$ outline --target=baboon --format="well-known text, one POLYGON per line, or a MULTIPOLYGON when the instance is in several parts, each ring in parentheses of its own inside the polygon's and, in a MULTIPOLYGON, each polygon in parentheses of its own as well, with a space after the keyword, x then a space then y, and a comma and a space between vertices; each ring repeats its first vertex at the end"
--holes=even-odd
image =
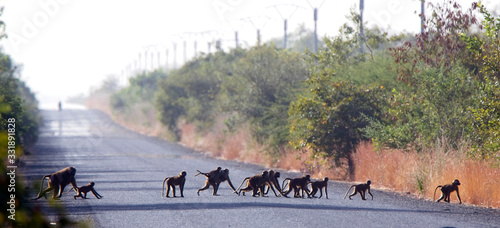
POLYGON ((440 188, 441 192, 442 192, 441 197, 436 201, 439 202, 443 199, 445 200, 443 201, 450 203, 450 194, 454 191, 456 191, 458 199, 459 199, 459 204, 462 204, 461 199, 459 195, 459 191, 458 187, 460 184, 459 180, 457 179, 455 179, 451 184, 443 185, 438 185, 435 190, 434 195, 434 201, 435 199, 435 194, 437 189, 440 188))
POLYGON ((370 191, 370 188, 371 180, 367 180, 367 183, 365 184, 352 185, 348 190, 345 195, 344 198, 345 199, 350 190, 354 187, 354 190, 352 194, 348 196, 351 201, 352 199, 350 198, 358 193, 359 193, 362 199, 362 200, 366 200, 365 196, 367 190, 368 192, 372 198, 373 201, 373 196, 370 191))
POLYGON ((177 197, 175 195, 175 185, 178 185, 180 190, 181 197, 185 197, 183 195, 183 191, 186 177, 187 173, 184 171, 182 171, 178 176, 170 177, 165 178, 162 185, 162 198, 163 196, 164 189, 165 185, 165 181, 167 185, 166 197, 168 198, 169 196, 170 188, 172 188, 173 196, 173 197, 177 197))
POLYGON ((318 191, 318 190, 320 191, 320 195, 319 198, 321 198, 323 194, 322 193, 324 187, 326 198, 327 200, 328 198, 328 194, 327 189, 329 177, 325 177, 324 180, 320 181, 317 181, 311 182, 311 186, 312 190, 310 195, 313 197, 315 197, 315 195, 318 191))
POLYGON ((98 199, 102 198, 102 196, 95 191, 94 187, 95 183, 94 182, 90 182, 88 185, 77 188, 77 195, 74 196, 74 200, 75 199, 78 197, 80 197, 84 199, 88 199, 86 197, 87 193, 91 191, 94 196, 98 199), (83 192, 83 196, 82 194, 83 192))
POLYGON ((54 189, 53 200, 61 197, 65 187, 69 184, 71 184, 73 188, 76 192, 77 186, 75 178, 76 169, 70 166, 63 169, 52 174, 47 175, 43 176, 41 182, 40 191, 38 195, 34 200, 41 198, 42 196, 46 198, 46 193, 54 189), (48 188, 42 191, 44 179, 48 179, 47 184, 48 182, 48 188))
POLYGON ((208 189, 211 185, 213 189, 213 195, 218 195, 217 192, 220 185, 220 183, 227 181, 229 186, 230 186, 234 193, 236 193, 236 190, 232 184, 232 183, 229 177, 229 169, 225 169, 219 172, 217 177, 210 178, 208 173, 203 173, 198 170, 196 171, 200 172, 197 175, 201 174, 206 176, 208 178, 207 179, 204 186, 198 190, 197 194, 199 195, 199 192, 208 189))
POLYGON ((217 192, 220 182, 219 173, 220 173, 222 168, 221 167, 217 167, 216 169, 211 171, 207 173, 202 173, 201 171, 197 170, 198 173, 193 176, 197 176, 201 174, 207 177, 207 179, 204 186, 198 190, 197 194, 198 194, 199 197, 199 192, 208 189, 211 185, 213 188, 213 194, 214 196, 218 196, 217 192))
POLYGON ((253 192, 252 196, 256 197, 258 194, 259 189, 260 190, 260 195, 264 197, 264 189, 265 183, 269 180, 268 171, 266 171, 268 170, 264 171, 260 174, 250 177, 245 178, 242 182, 239 187, 238 186, 239 192, 237 189, 237 193, 239 196, 241 192, 248 192, 253 190, 253 192), (240 190, 241 186, 246 182, 247 180, 247 184, 245 188, 241 189, 240 190))
POLYGON ((310 198, 310 194, 308 189, 307 186, 310 182, 310 175, 308 175, 298 178, 292 178, 294 179, 288 178, 284 179, 282 186, 283 186, 283 192, 282 196, 289 197, 287 196, 293 189, 294 191, 294 197, 297 198, 304 198, 304 191, 310 198), (286 180, 289 180, 288 186, 288 190, 286 191, 284 190, 285 188, 285 184, 286 180))
POLYGON ((268 187, 265 193, 266 196, 268 193, 269 189, 272 189, 276 197, 281 196, 282 194, 282 190, 279 184, 278 179, 280 176, 280 172, 271 170, 268 171, 269 180, 267 183, 268 187), (278 194, 277 195, 274 189, 274 188, 280 193, 278 194), (273 185, 274 187, 273 189, 273 185))

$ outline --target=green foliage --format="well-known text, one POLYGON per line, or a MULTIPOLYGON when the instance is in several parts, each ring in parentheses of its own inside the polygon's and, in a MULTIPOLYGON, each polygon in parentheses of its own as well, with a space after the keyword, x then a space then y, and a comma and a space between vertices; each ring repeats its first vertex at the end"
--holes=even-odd
MULTIPOLYGON (((291 103, 289 111, 290 131, 290 144, 296 148, 308 148, 313 152, 313 156, 329 156, 338 164, 346 160, 351 175, 354 170, 351 154, 355 151, 357 145, 364 140, 369 140, 364 135, 363 129, 367 127, 370 119, 375 120, 380 120, 383 112, 385 88, 380 82, 387 82, 392 87, 396 87, 395 81, 396 75, 390 72, 390 63, 386 54, 382 51, 372 49, 370 53, 360 53, 359 30, 359 16, 352 12, 351 19, 355 25, 345 24, 341 27, 338 36, 325 39, 325 47, 319 50, 317 54, 309 53, 309 64, 311 75, 297 100, 291 103)), ((371 46, 383 46, 388 39, 385 34, 376 28, 366 30, 370 37, 371 46)))
POLYGON ((498 58, 500 52, 498 35, 500 19, 493 18, 481 4, 473 5, 472 9, 463 11, 459 5, 452 2, 448 4, 432 6, 433 14, 426 21, 426 33, 416 35, 415 43, 407 42, 398 47, 390 49, 397 64, 398 79, 408 84, 408 88, 395 89, 389 102, 390 106, 385 121, 372 120, 371 125, 366 130, 367 136, 371 137, 377 146, 399 148, 415 148, 430 147, 433 143, 446 141, 446 145, 456 148, 463 142, 469 142, 472 146, 471 155, 475 157, 499 159, 500 92, 498 78, 500 62, 498 58), (483 35, 470 33, 470 27, 478 23, 472 12, 478 7, 484 18, 483 25, 486 31, 483 35))
POLYGON ((295 97, 296 90, 302 86, 301 82, 305 80, 307 76, 307 72, 305 63, 301 54, 285 50, 277 49, 273 46, 262 45, 249 50, 246 54, 236 65, 234 76, 224 80, 223 89, 221 92, 221 107, 224 112, 235 113, 252 123, 255 137, 258 141, 270 144, 271 148, 276 148, 281 145, 286 144, 288 135, 287 112, 290 103, 295 97))
POLYGON ((152 72, 146 73, 144 72, 135 76, 129 79, 129 86, 120 90, 116 92, 112 95, 110 100, 112 109, 119 112, 128 111, 135 104, 141 102, 149 102, 154 96, 158 88, 157 87, 158 83, 167 77, 166 73, 160 70, 157 70, 152 72))
POLYGON ((219 52, 200 57, 187 63, 181 69, 174 71, 164 80, 160 84, 158 92, 156 96, 155 102, 160 121, 174 131, 178 120, 183 117, 189 122, 196 122, 202 127, 206 127, 211 125, 215 116, 216 102, 224 80, 228 80, 234 75, 235 69, 235 64, 246 52, 241 49, 236 49, 229 53, 219 52))
POLYGON ((405 148, 408 146, 416 148, 422 148, 422 146, 430 146, 437 140, 446 139, 451 146, 457 147, 460 142, 464 140, 469 130, 471 115, 466 109, 473 106, 475 102, 474 98, 478 90, 477 82, 467 73, 469 72, 461 67, 454 67, 450 70, 429 68, 413 76, 412 80, 415 87, 400 91, 394 89, 392 96, 389 101, 389 105, 388 116, 389 122, 384 124, 380 122, 374 121, 371 126, 366 129, 367 136, 371 137, 378 145, 396 148, 405 148))
POLYGON ((16 68, 13 64, 9 56, 2 53, 0 53, 0 86, 3 90, 0 90, 0 116, 0 132, 6 131, 7 127, 7 120, 14 117, 16 121, 16 132, 17 142, 19 143, 23 142, 28 145, 32 144, 38 139, 38 126, 39 122, 38 103, 34 95, 24 83, 15 76, 16 72, 16 68))
POLYGON ((468 45, 467 48, 472 51, 477 62, 479 62, 479 74, 482 79, 480 85, 480 93, 475 100, 477 105, 469 108, 473 115, 473 122, 470 137, 473 142, 471 155, 475 157, 490 159, 495 159, 500 162, 500 84, 500 17, 495 18, 488 12, 483 4, 479 3, 476 5, 484 18, 482 24, 484 28, 484 32, 483 36, 467 36, 462 33, 462 37, 468 45))

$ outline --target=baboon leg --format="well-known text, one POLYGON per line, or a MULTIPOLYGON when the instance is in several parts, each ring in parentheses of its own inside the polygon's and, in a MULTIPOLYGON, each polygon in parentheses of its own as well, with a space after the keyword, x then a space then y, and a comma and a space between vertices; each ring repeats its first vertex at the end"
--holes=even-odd
POLYGON ((354 191, 350 196, 349 194, 349 199, 351 199, 351 197, 356 195, 357 193, 357 191, 354 191))
POLYGON ((167 183, 167 188, 166 195, 167 199, 169 197, 170 187, 167 183))
POLYGON ((58 196, 60 188, 57 184, 54 188, 53 196, 53 200, 54 199, 60 198, 58 196))
POLYGON ((92 188, 92 192, 94 196, 98 199, 102 198, 103 197, 99 194, 93 189, 92 188))
POLYGON ((439 202, 442 200, 444 200, 442 199, 446 196, 443 194, 442 193, 441 197, 436 201, 439 202))
POLYGON ((54 188, 50 186, 46 189, 42 191, 44 192, 42 192, 38 195, 36 199, 38 199, 42 197, 43 196, 46 200, 47 198, 46 193, 52 190, 54 190, 54 188))
POLYGON ((175 185, 170 186, 172 187, 173 197, 175 198, 176 197, 175 194, 175 185))
POLYGON ((63 185, 62 185, 59 190, 58 195, 57 197, 60 198, 62 197, 62 194, 64 191, 65 186, 63 185))
POLYGON ((212 187, 213 187, 213 195, 215 196, 219 196, 217 193, 220 183, 215 182, 212 187))
POLYGON ((210 186, 210 184, 208 180, 207 180, 205 184, 205 186, 204 186, 198 190, 197 194, 198 194, 199 197, 199 192, 202 191, 203 191, 209 188, 210 186))

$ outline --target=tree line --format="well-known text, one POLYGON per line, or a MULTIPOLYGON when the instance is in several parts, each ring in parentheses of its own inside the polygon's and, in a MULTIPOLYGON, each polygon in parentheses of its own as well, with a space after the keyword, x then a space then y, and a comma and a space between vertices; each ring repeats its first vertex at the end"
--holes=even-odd
POLYGON ((201 55, 175 70, 144 72, 130 79, 130 85, 114 93, 111 98, 112 109, 117 113, 133 111, 134 103, 153 103, 159 120, 172 132, 173 140, 179 140, 178 124, 180 120, 195 124, 200 135, 212 128, 217 117, 224 116, 225 133, 230 134, 243 126, 251 128, 253 139, 267 146, 266 153, 272 156, 279 156, 283 148, 305 149, 313 152, 313 156, 331 159, 338 165, 347 165, 351 174, 354 168, 351 157, 361 141, 370 141, 378 148, 393 148, 420 151, 440 143, 452 149, 466 144, 470 158, 493 160, 500 165, 500 36, 500 18, 492 16, 481 3, 474 3, 468 10, 453 2, 441 4, 429 4, 432 13, 424 20, 424 32, 414 35, 406 33, 391 35, 379 27, 365 28, 364 37, 360 38, 360 16, 353 11, 348 15, 349 21, 340 27, 337 36, 325 37, 317 53, 278 48, 272 42, 245 49, 241 48, 201 55), (361 45, 368 51, 360 52, 361 45))

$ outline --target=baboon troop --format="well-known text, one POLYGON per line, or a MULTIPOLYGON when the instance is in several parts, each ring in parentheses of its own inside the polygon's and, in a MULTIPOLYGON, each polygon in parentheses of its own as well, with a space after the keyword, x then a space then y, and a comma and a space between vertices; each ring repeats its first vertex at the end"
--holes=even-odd
POLYGON ((365 195, 367 190, 368 192, 372 198, 373 201, 373 196, 370 191, 370 188, 371 180, 367 180, 367 183, 365 184, 352 185, 348 190, 345 195, 344 198, 345 199, 350 190, 354 187, 354 190, 352 194, 348 196, 351 201, 352 199, 351 197, 357 194, 358 192, 360 195, 362 200, 366 200, 366 199, 365 195))
POLYGON ((94 187, 95 183, 94 182, 90 182, 88 185, 80 187, 77 188, 77 195, 74 196, 74 200, 75 199, 78 197, 82 197, 80 198, 86 199, 87 193, 91 191, 94 196, 98 199, 99 199, 103 197, 95 191, 94 187), (83 196, 82 194, 83 192, 83 196))
POLYGON ((165 185, 165 181, 167 185, 166 197, 168 198, 169 196, 168 197, 171 188, 172 189, 173 195, 173 197, 177 197, 175 195, 175 187, 176 185, 179 186, 181 197, 184 197, 183 193, 185 181, 186 180, 185 178, 187 174, 185 171, 182 171, 178 176, 170 177, 165 178, 162 185, 162 198, 165 185))
POLYGON ((450 203, 450 194, 454 191, 456 191, 458 199, 459 199, 459 204, 461 204, 461 198, 460 198, 458 186, 460 185, 460 183, 458 179, 455 179, 451 184, 443 185, 438 185, 435 190, 434 193, 434 201, 435 199, 435 194, 437 189, 440 188, 441 192, 442 192, 441 196, 436 202, 440 203, 439 202, 444 199, 444 201, 450 203))
MULTIPOLYGON (((202 175, 206 177, 204 186, 197 190, 198 197, 200 192, 208 189, 212 187, 214 196, 218 196, 218 191, 219 187, 222 182, 227 182, 232 191, 239 196, 251 191, 253 197, 267 197, 270 188, 276 197, 284 197, 289 198, 289 194, 293 191, 293 198, 310 198, 322 198, 324 189, 326 199, 329 199, 328 194, 328 184, 329 178, 325 177, 321 180, 312 180, 309 174, 296 178, 285 178, 280 186, 278 179, 281 175, 280 172, 272 170, 265 170, 256 175, 244 178, 239 187, 235 188, 232 183, 229 176, 229 169, 224 169, 217 167, 216 169, 205 173, 198 170, 194 176, 202 175), (315 196, 319 192, 319 197, 315 196)), ((87 193, 90 192, 99 200, 103 197, 94 189, 95 183, 91 182, 87 185, 78 187, 75 179, 76 169, 70 166, 54 173, 43 176, 41 182, 40 190, 36 198, 31 200, 36 200, 42 197, 47 198, 46 194, 50 191, 54 191, 52 199, 57 199, 61 197, 66 186, 71 184, 73 188, 68 191, 74 190, 78 193, 73 196, 75 200, 78 196, 87 200, 87 193), (43 190, 43 183, 47 178, 48 187, 43 190)), ((170 189, 174 198, 176 197, 176 193, 175 186, 179 186, 180 197, 184 197, 184 189, 187 173, 186 171, 181 171, 179 175, 165 178, 162 185, 162 197, 169 197, 170 189), (166 194, 164 195, 165 186, 167 187, 166 194)), ((460 205, 462 202, 459 193, 459 189, 460 181, 456 178, 451 184, 439 185, 435 188, 434 195, 434 201, 437 189, 440 188, 442 193, 440 198, 436 202, 444 201, 450 203, 450 194, 455 191, 460 205)), ((353 188, 353 192, 348 196, 351 201, 352 197, 359 193, 362 200, 366 200, 367 191, 373 201, 373 196, 370 190, 371 180, 367 180, 366 183, 351 185, 343 197, 344 200, 353 188)))

